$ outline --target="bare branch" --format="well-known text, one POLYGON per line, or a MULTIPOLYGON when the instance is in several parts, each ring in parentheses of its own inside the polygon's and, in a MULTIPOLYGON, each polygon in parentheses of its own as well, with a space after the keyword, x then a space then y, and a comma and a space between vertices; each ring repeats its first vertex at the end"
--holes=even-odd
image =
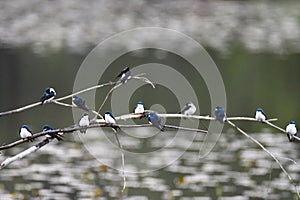
MULTIPOLYGON (((79 130, 84 129, 96 128, 103 127, 115 127, 117 126, 121 128, 131 128, 148 127, 152 127, 152 125, 151 124, 133 125, 112 124, 101 123, 98 123, 94 124, 90 124, 89 126, 85 127, 80 127, 77 125, 73 125, 69 127, 61 129, 57 129, 49 131, 35 133, 30 137, 27 138, 29 139, 33 139, 47 135, 47 134, 62 133, 62 134, 69 133, 79 130)), ((8 149, 23 143, 28 142, 28 140, 19 139, 19 140, 13 142, 5 145, 0 146, 0 150, 8 149)), ((166 128, 175 129, 177 129, 189 131, 194 131, 198 132, 207 133, 207 131, 206 130, 196 129, 181 127, 170 125, 165 125, 166 128)))
MULTIPOLYGON (((227 120, 234 121, 243 121, 243 120, 248 121, 252 121, 261 122, 256 119, 257 118, 249 117, 227 117, 227 120)), ((275 118, 273 119, 269 119, 262 123, 264 123, 273 121, 277 121, 279 119, 275 118)))
POLYGON ((31 104, 23 107, 11 110, 10 111, 0 112, 0 117, 6 115, 8 115, 18 113, 25 110, 41 105, 41 102, 37 102, 32 104, 31 104))
POLYGON ((66 99, 71 98, 76 95, 78 95, 82 93, 97 89, 101 88, 105 86, 109 86, 114 85, 117 83, 115 82, 109 82, 107 83, 106 83, 94 86, 88 88, 74 93, 66 96, 55 99, 57 101, 61 101, 66 99))
MULTIPOLYGON (((71 98, 75 95, 81 94, 81 93, 96 89, 106 86, 113 85, 116 83, 114 82, 111 82, 103 84, 94 86, 77 92, 63 97, 58 98, 46 103, 54 103, 59 104, 58 101, 61 101, 65 99, 71 98)), ((41 102, 37 102, 26 106, 11 110, 10 111, 0 112, 0 117, 3 116, 18 113, 37 106, 42 105, 42 103, 41 102)), ((60 105, 63 105, 63 103, 60 103, 60 105)))
POLYGON ((274 159, 281 169, 291 182, 294 186, 297 194, 298 196, 298 198, 300 198, 300 194, 296 183, 285 169, 275 155, 273 154, 267 149, 257 140, 249 135, 240 128, 233 123, 229 120, 227 120, 228 124, 229 124, 239 132, 241 133, 249 139, 253 141, 255 143, 261 148, 274 159))
POLYGON ((53 103, 58 105, 67 107, 76 108, 76 106, 74 106, 74 105, 61 102, 60 102, 56 100, 52 100, 53 103))
POLYGON ((47 144, 51 141, 53 140, 47 138, 45 139, 33 146, 27 149, 12 157, 10 157, 6 159, 2 162, 0 166, 0 170, 4 168, 13 162, 17 160, 19 160, 35 152, 42 147, 47 144))
POLYGON ((287 132, 283 129, 267 121, 265 123, 274 128, 284 133, 285 133, 287 132))
POLYGON ((123 181, 123 186, 122 191, 123 193, 126 188, 126 183, 125 168, 125 160, 124 155, 123 148, 120 142, 118 137, 117 132, 115 129, 112 129, 114 132, 116 140, 118 145, 121 150, 121 155, 122 165, 123 181))
MULTIPOLYGON (((71 104, 68 104, 60 102, 56 100, 53 100, 53 104, 54 103, 58 105, 67 107, 76 108, 81 109, 79 108, 78 107, 71 104)), ((96 115, 97 115, 101 118, 102 118, 104 117, 95 111, 90 109, 90 113, 91 112, 96 115)))
POLYGON ((208 133, 208 131, 206 130, 197 129, 191 128, 182 127, 171 125, 164 125, 164 127, 172 129, 176 129, 180 130, 191 131, 195 132, 208 133))
POLYGON ((149 84, 154 88, 155 88, 155 86, 149 79, 145 77, 133 76, 132 79, 142 80, 143 81, 149 84))
MULTIPOLYGON (((287 132, 283 129, 267 121, 265 123, 274 128, 284 133, 285 133, 287 132)), ((300 140, 300 138, 296 136, 293 137, 298 140, 299 142, 300 140)))

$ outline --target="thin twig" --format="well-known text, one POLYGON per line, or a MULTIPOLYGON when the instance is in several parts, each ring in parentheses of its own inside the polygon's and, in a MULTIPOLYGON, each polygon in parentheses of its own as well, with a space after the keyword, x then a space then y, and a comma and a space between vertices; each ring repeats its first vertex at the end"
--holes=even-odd
POLYGON ((234 124, 234 123, 227 119, 227 122, 234 128, 239 132, 241 133, 249 139, 253 141, 255 143, 260 147, 274 159, 279 166, 289 179, 295 188, 296 192, 298 196, 298 198, 300 198, 300 194, 298 190, 297 185, 296 183, 285 169, 275 155, 273 154, 267 149, 257 140, 249 135, 240 128, 234 124))
MULTIPOLYGON (((244 121, 242 120, 249 121, 257 121, 255 122, 259 121, 255 118, 251 117, 227 117, 227 120, 234 121, 244 121)), ((277 121, 279 119, 275 118, 271 118, 273 119, 268 119, 265 121, 264 121, 265 123, 273 121, 277 121)))
POLYGON ((60 102, 56 100, 51 101, 55 104, 62 106, 74 108, 76 108, 76 106, 74 106, 74 105, 61 102, 60 102))
POLYGON ((124 155, 123 148, 120 142, 118 137, 117 132, 115 129, 112 129, 114 132, 116 140, 118 145, 121 150, 121 154, 122 166, 123 179, 123 183, 122 194, 126 188, 126 183, 125 168, 125 160, 124 155))
POLYGON ((23 107, 11 110, 10 111, 0 112, 0 117, 6 115, 8 115, 18 113, 25 110, 41 105, 41 102, 37 102, 32 104, 31 104, 23 107))
POLYGON ((208 133, 208 131, 206 130, 204 130, 192 128, 181 127, 172 125, 164 125, 164 127, 172 129, 176 129, 180 130, 191 131, 195 132, 208 133))
MULTIPOLYGON (((122 85, 122 83, 119 83, 112 88, 110 90, 107 94, 104 100, 99 108, 97 113, 99 113, 99 115, 102 108, 106 102, 112 92, 116 89, 122 85)), ((94 121, 97 119, 97 115, 95 115, 95 117, 91 120, 94 121)))
POLYGON ((290 161, 294 163, 295 165, 299 165, 296 161, 292 159, 287 157, 277 156, 277 157, 281 159, 290 161))
POLYGON ((149 84, 154 88, 155 88, 155 86, 150 80, 145 77, 143 77, 133 76, 132 79, 142 80, 143 81, 149 84))
POLYGON ((72 97, 80 94, 86 92, 96 89, 103 88, 101 87, 114 85, 117 83, 115 82, 109 82, 107 83, 106 83, 90 87, 79 91, 66 96, 55 99, 57 101, 61 101, 69 98, 73 98, 72 97))
POLYGON ((287 132, 283 129, 267 121, 265 123, 274 128, 284 133, 285 133, 287 132))
MULTIPOLYGON (((53 100, 53 104, 54 103, 58 105, 67 107, 76 108, 81 109, 79 108, 78 107, 71 104, 69 104, 56 101, 58 100, 53 100)), ((97 115, 101 118, 103 119, 103 116, 95 111, 91 109, 90 108, 90 112, 91 112, 96 115, 97 115)))

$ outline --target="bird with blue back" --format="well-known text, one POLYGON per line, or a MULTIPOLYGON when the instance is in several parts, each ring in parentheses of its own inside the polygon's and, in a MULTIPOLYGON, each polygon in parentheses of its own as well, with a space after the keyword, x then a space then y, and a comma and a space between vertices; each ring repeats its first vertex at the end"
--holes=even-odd
MULTIPOLYGON (((58 141, 62 141, 63 140, 63 136, 59 133, 50 133, 46 135, 46 137, 52 139, 56 138, 58 141)), ((44 125, 43 128, 43 132, 51 131, 55 129, 53 128, 49 125, 44 125)))
POLYGON ((145 110, 144 107, 144 105, 142 101, 138 101, 137 104, 134 109, 134 113, 137 114, 143 114, 145 110))
POLYGON ((217 106, 215 109, 215 114, 214 112, 215 116, 215 119, 221 123, 223 124, 226 120, 226 114, 224 108, 220 106, 217 106))
POLYGON ((106 124, 108 124, 112 125, 112 127, 116 132, 119 127, 116 125, 116 120, 112 112, 110 111, 106 111, 104 117, 106 124))
POLYGON ((162 120, 156 113, 152 112, 151 112, 147 114, 148 120, 150 124, 151 124, 158 129, 163 132, 164 130, 164 125, 162 120))
POLYGON ((82 97, 78 96, 74 95, 76 96, 73 96, 72 101, 73 104, 79 108, 87 112, 89 112, 89 108, 87 106, 85 101, 82 97))
POLYGON ((50 87, 46 88, 41 98, 40 99, 42 105, 49 102, 55 98, 56 93, 54 89, 50 87))

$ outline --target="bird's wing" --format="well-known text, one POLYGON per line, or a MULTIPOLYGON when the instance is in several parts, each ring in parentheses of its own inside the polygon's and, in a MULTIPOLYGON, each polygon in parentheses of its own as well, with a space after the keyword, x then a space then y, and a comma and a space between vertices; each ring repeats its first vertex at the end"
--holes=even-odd
MULTIPOLYGON (((127 68, 123 69, 117 77, 121 77, 122 75, 123 74, 129 72, 129 67, 125 67, 127 68)), ((129 74, 130 76, 130 73, 129 74)))
POLYGON ((42 101, 42 102, 46 100, 47 100, 47 94, 45 93, 41 96, 40 101, 42 101))
POLYGON ((184 106, 183 110, 180 112, 183 112, 191 108, 193 106, 189 105, 185 105, 187 106, 184 106))
POLYGON ((267 120, 267 115, 263 112, 265 111, 261 111, 262 113, 266 118, 267 120))
POLYGON ((135 109, 138 107, 136 105, 133 109, 133 113, 135 113, 135 109))

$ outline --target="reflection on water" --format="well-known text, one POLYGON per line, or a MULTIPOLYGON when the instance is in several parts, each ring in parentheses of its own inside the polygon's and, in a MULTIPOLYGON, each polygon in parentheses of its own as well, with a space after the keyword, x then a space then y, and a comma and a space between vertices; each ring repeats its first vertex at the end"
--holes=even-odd
MULTIPOLYGON (((200 132, 184 155, 170 165, 162 169, 144 174, 127 174, 128 188, 124 194, 125 199, 178 199, 182 200, 195 199, 280 199, 293 199, 295 195, 294 187, 275 162, 269 156, 250 141, 231 130, 221 135, 220 140, 214 150, 204 159, 199 160, 198 153, 203 137, 200 132)), ((101 157, 97 159, 89 154, 77 138, 69 135, 63 143, 53 142, 27 158, 14 163, 0 173, 1 184, 0 191, 1 199, 93 199, 117 199, 121 198, 122 177, 121 173, 101 163, 101 157)), ((299 166, 286 158, 292 158, 297 161, 299 148, 296 144, 288 142, 284 134, 276 133, 254 133, 251 135, 260 141, 277 156, 284 166, 295 180, 299 180, 299 166)), ((137 151, 143 147, 143 143, 138 143, 129 136, 125 136, 120 139, 125 149, 137 151)), ((106 149, 110 156, 105 157, 105 163, 111 163, 111 166, 120 165, 120 151, 111 151, 106 149)), ((175 132, 167 130, 168 137, 160 137, 161 144, 151 143, 158 146, 171 140, 175 132)), ((85 136, 87 140, 95 140, 97 130, 90 130, 85 136)), ((106 140, 97 140, 98 149, 109 148, 106 140)), ((4 152, 5 157, 18 152, 23 148, 19 147, 4 152)), ((168 147, 169 152, 181 152, 181 146, 168 147)), ((158 154, 159 160, 163 161, 172 154, 158 154)), ((152 165, 152 160, 145 157, 143 161, 148 165, 152 165)), ((127 163, 127 168, 135 169, 134 163, 127 163)), ((183 142, 187 137, 181 136, 183 142)))

